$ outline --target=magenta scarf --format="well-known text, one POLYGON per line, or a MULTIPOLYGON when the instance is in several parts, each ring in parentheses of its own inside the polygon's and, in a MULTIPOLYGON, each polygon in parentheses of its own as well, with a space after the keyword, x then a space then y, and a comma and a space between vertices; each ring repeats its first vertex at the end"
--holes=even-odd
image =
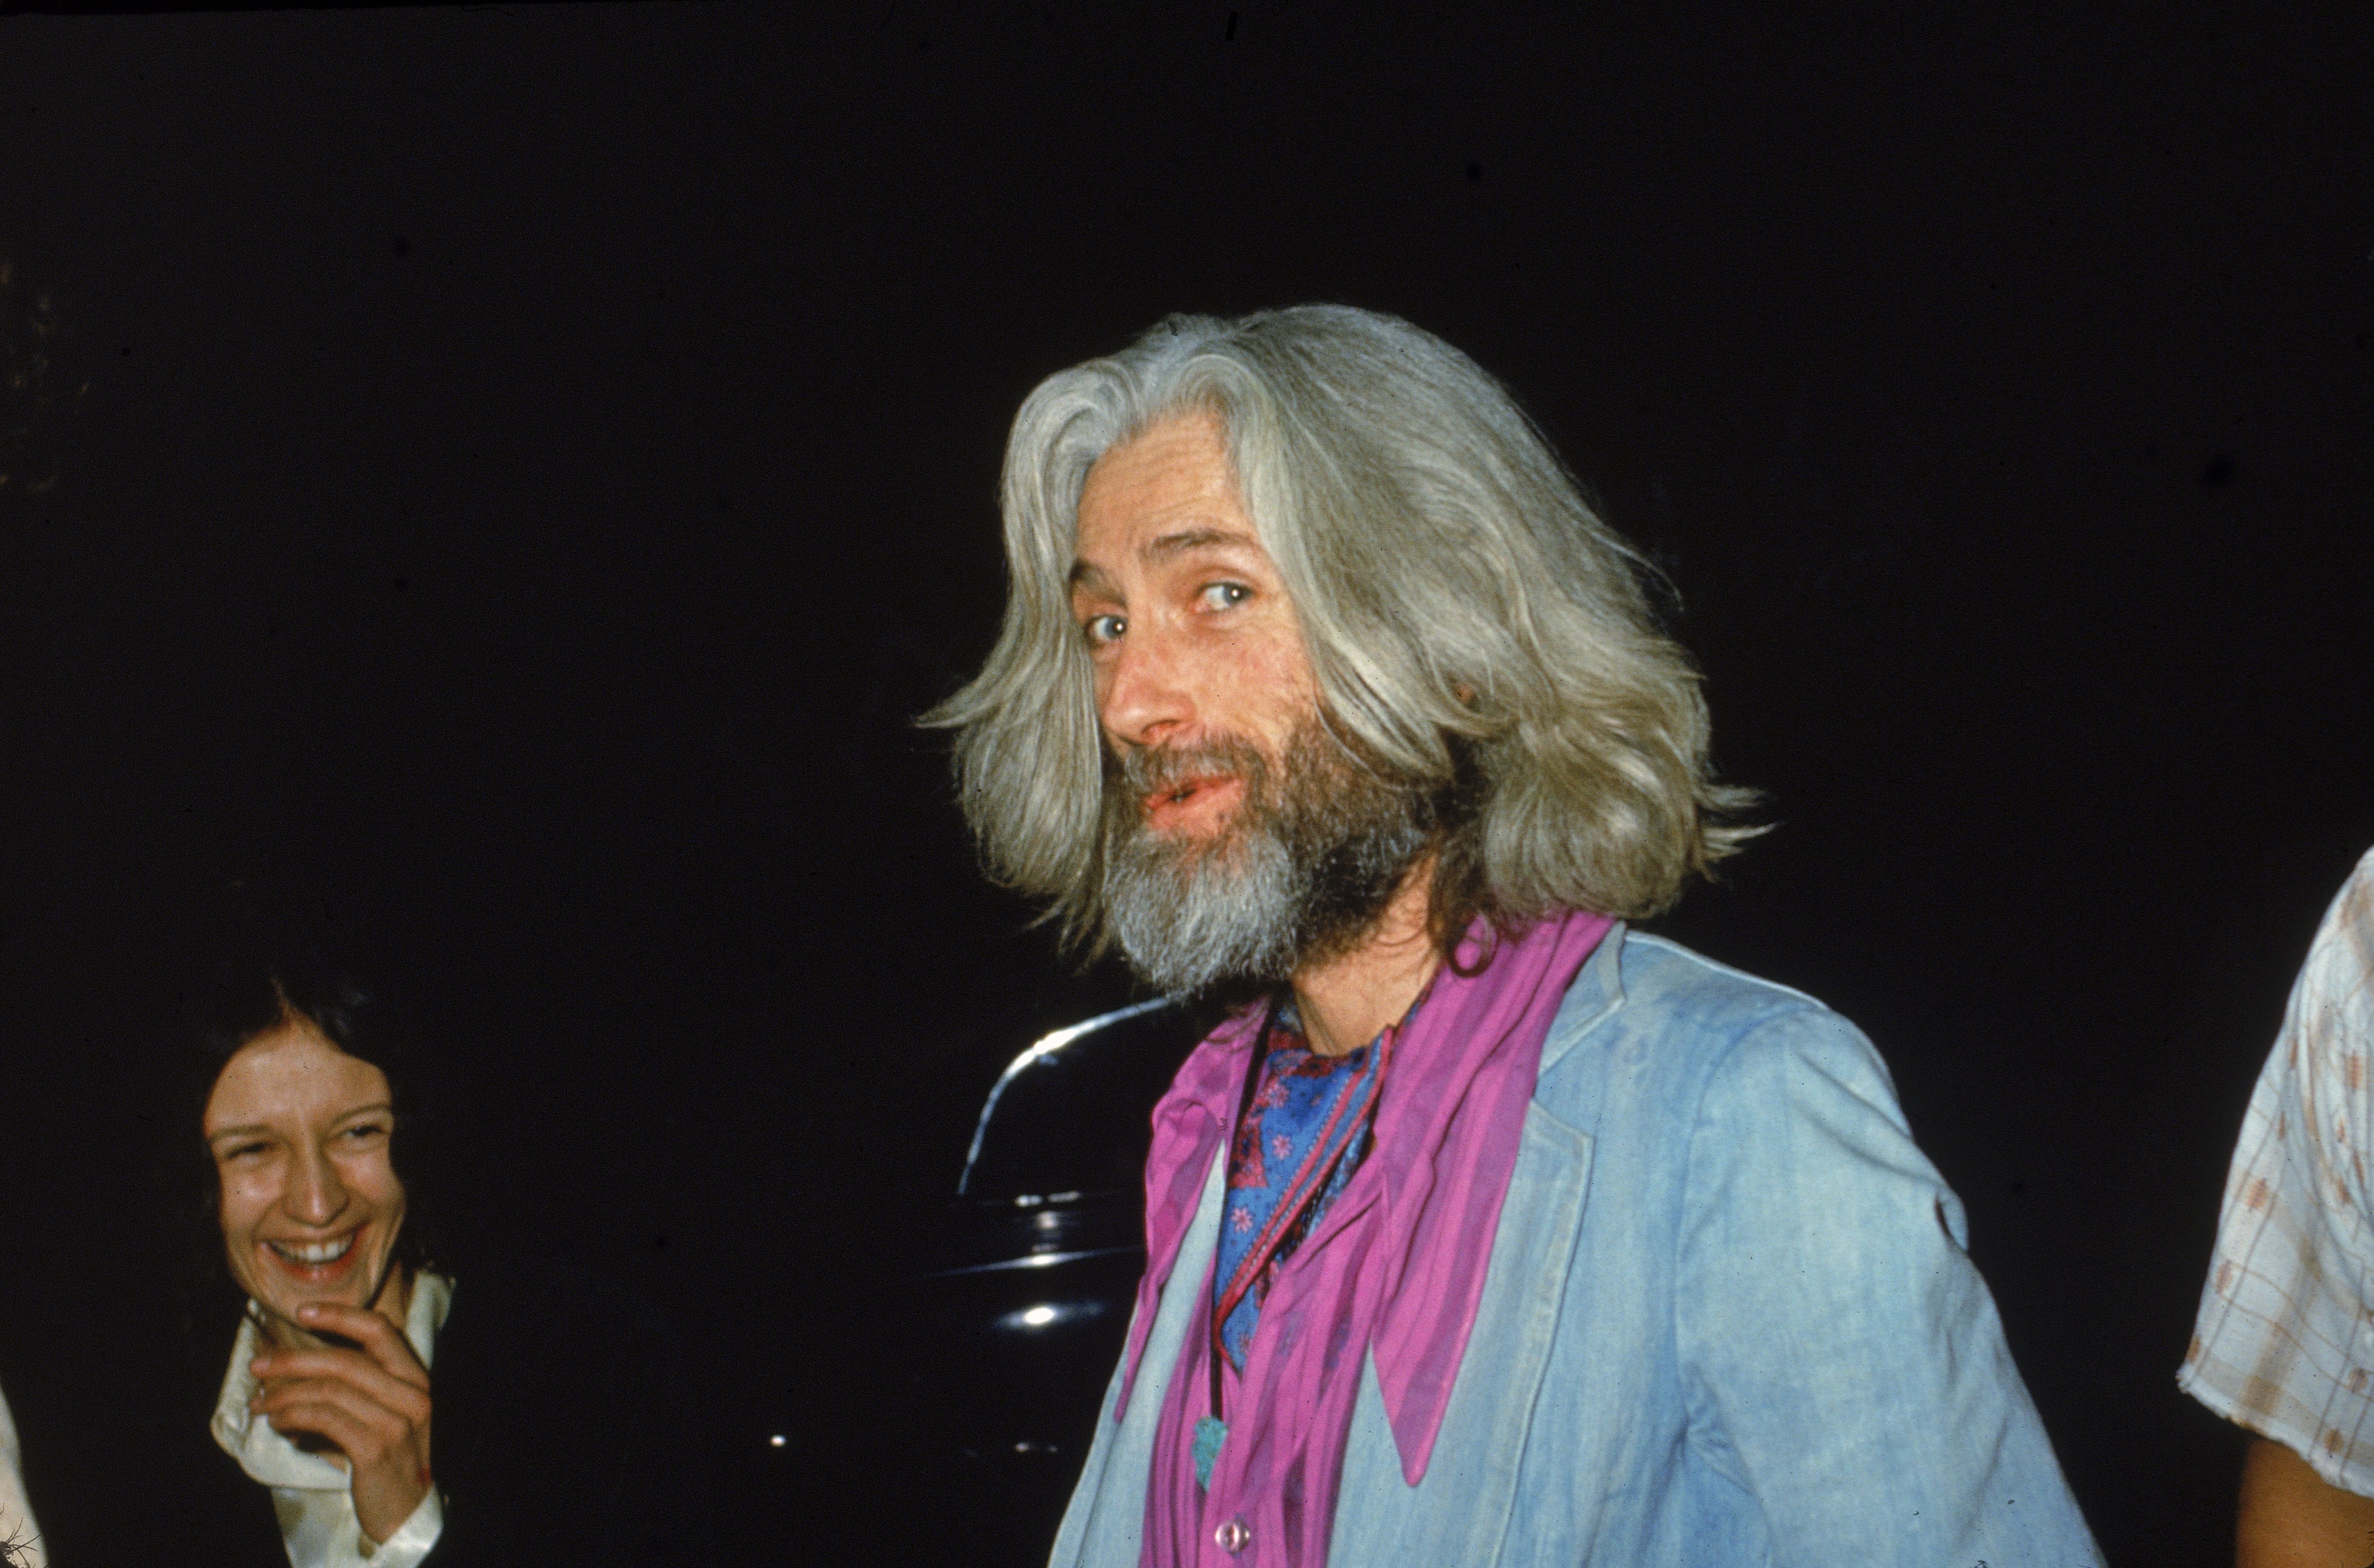
MULTIPOLYGON (((1373 1124, 1374 1149, 1276 1278, 1263 1306, 1241 1379, 1228 1376, 1228 1432, 1205 1493, 1194 1480, 1193 1430, 1208 1407, 1210 1283, 1207 1278, 1162 1407, 1148 1483, 1143 1567, 1322 1568, 1364 1351, 1371 1350, 1405 1481, 1423 1478, 1475 1320, 1546 1033, 1576 973, 1613 923, 1605 916, 1576 913, 1541 922, 1514 941, 1499 941, 1480 974, 1445 968, 1395 1046, 1373 1124), (1225 1526, 1234 1552, 1215 1541, 1225 1526)), ((1261 1019, 1259 1009, 1233 1018, 1195 1049, 1156 1109, 1147 1178, 1147 1253, 1115 1417, 1123 1409, 1156 1311, 1214 1160, 1226 1139, 1261 1019)), ((1490 932, 1480 921, 1458 947, 1459 968, 1472 968, 1490 932)))

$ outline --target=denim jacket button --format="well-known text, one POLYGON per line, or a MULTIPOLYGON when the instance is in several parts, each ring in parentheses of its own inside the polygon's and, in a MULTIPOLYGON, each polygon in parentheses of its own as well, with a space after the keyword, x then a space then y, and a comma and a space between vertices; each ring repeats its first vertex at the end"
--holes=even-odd
POLYGON ((1252 1542, 1252 1531, 1240 1518, 1232 1517, 1216 1527, 1215 1534, 1216 1543, 1225 1551, 1233 1556, 1240 1552, 1252 1542))

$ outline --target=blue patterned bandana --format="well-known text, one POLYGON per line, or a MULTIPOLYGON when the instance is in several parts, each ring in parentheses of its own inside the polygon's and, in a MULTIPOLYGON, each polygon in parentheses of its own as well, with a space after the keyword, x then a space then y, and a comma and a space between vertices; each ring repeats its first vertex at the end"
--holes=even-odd
POLYGON ((1240 1373, 1269 1283, 1361 1162, 1375 1106, 1380 1055, 1373 1042, 1337 1058, 1322 1055, 1310 1049, 1290 1009, 1282 1009, 1273 1026, 1258 1085, 1232 1142, 1215 1282, 1215 1308, 1225 1354, 1240 1373))

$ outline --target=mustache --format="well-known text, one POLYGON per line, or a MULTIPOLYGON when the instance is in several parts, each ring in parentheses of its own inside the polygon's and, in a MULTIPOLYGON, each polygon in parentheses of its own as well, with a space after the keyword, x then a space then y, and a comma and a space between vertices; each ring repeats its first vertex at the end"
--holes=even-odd
POLYGON ((1250 797, 1263 797, 1271 767, 1267 757, 1257 746, 1240 737, 1222 733, 1191 742, 1130 749, 1122 753, 1108 751, 1106 774, 1109 788, 1119 800, 1133 804, 1195 780, 1216 774, 1233 774, 1244 779, 1250 797))

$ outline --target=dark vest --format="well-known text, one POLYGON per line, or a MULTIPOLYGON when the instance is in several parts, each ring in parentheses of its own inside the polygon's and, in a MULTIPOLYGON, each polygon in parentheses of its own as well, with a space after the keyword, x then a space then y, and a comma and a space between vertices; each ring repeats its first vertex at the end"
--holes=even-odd
MULTIPOLYGON (((425 1568, 491 1568, 545 1562, 642 1568, 715 1562, 706 1455, 699 1451, 680 1349, 651 1308, 629 1292, 571 1266, 546 1264, 530 1268, 457 1267, 449 1317, 435 1341, 431 1379, 431 1466, 444 1501, 444 1530, 425 1568)), ((227 1549, 206 1561, 283 1568, 288 1562, 268 1491, 217 1448, 205 1534, 227 1549)), ((201 1410, 187 1424, 191 1441, 212 1445, 201 1410)))

